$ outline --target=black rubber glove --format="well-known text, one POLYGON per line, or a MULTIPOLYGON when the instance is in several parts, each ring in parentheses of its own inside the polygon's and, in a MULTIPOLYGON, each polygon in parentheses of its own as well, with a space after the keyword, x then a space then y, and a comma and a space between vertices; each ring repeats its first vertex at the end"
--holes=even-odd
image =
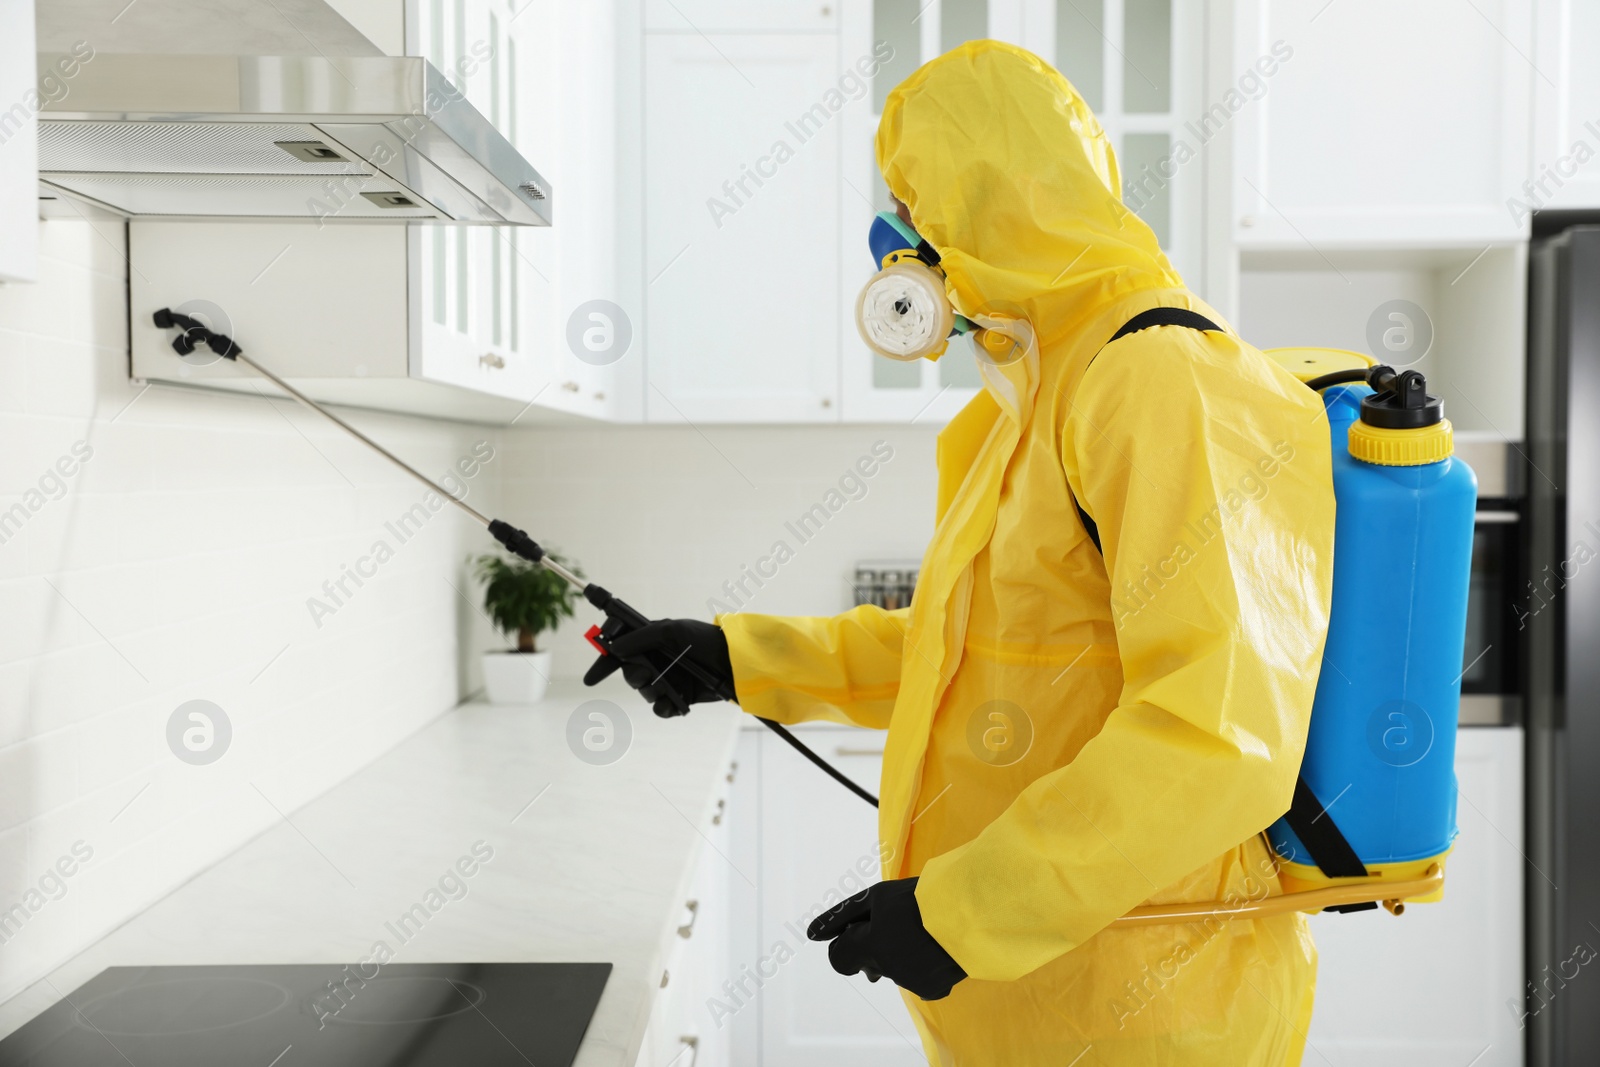
POLYGON ((670 717, 687 714, 690 704, 723 700, 734 693, 733 673, 726 637, 716 625, 697 620, 657 620, 611 641, 612 654, 599 656, 585 675, 583 684, 593 686, 620 668, 626 681, 651 703, 657 716, 670 717), (723 692, 697 677, 683 666, 689 660, 723 687, 723 692))
POLYGON ((813 920, 806 933, 811 940, 830 940, 829 959, 835 971, 846 976, 864 972, 873 983, 884 976, 924 1000, 937 1000, 948 996, 954 986, 968 975, 924 927, 915 895, 917 877, 879 882, 813 920))

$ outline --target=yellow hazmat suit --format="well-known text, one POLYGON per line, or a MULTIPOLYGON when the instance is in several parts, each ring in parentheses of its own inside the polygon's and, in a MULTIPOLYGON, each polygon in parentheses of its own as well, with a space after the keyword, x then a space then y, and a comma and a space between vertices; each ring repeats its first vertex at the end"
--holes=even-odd
POLYGON ((1260 832, 1288 808, 1303 750, 1329 615, 1334 503, 1327 427, 1317 397, 1234 334, 1155 326, 1100 349, 1123 323, 1153 306, 1188 307, 1219 323, 1220 316, 1184 289, 1148 228, 1121 205, 1115 158, 1094 116, 1066 80, 1037 57, 1010 45, 978 40, 925 65, 889 96, 877 138, 878 162, 891 190, 908 205, 915 229, 939 251, 958 312, 1025 316, 1037 333, 1038 351, 1005 366, 981 365, 988 386, 939 435, 938 521, 909 611, 861 607, 834 618, 722 616, 743 710, 786 723, 821 718, 888 730, 879 809, 885 879, 921 875, 916 895, 927 928, 971 976, 940 1002, 906 996, 932 1064, 1270 1066, 1298 1063, 1310 1014, 1316 954, 1301 916, 1108 931, 1107 922, 1140 904, 1262 896, 1279 890, 1260 832), (1104 554, 1088 538, 1075 498, 1097 523, 1104 554))

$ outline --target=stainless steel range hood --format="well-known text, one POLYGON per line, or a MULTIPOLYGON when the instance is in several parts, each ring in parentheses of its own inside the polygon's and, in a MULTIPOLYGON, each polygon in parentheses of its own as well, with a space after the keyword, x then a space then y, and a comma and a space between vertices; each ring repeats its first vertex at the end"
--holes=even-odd
MULTIPOLYGON (((421 221, 542 226, 551 224, 551 187, 522 155, 428 61, 413 57, 100 54, 79 66, 61 100, 43 105, 38 124, 40 181, 44 189, 134 218, 326 220, 332 222, 394 222, 421 221)), ((41 71, 62 57, 40 54, 41 71)))

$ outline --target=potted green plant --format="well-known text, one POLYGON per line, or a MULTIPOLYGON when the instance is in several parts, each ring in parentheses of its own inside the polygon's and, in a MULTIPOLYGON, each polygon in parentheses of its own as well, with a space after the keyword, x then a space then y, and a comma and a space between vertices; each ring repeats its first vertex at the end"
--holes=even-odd
MULTIPOLYGON (((550 674, 551 652, 537 649, 537 635, 555 629, 562 618, 572 618, 579 593, 566 582, 540 565, 488 553, 473 560, 477 579, 484 584, 484 609, 499 630, 515 641, 515 649, 484 653, 483 671, 489 702, 496 704, 532 704, 543 698, 550 674)), ((557 552, 549 552, 550 558, 582 577, 584 572, 557 552)))

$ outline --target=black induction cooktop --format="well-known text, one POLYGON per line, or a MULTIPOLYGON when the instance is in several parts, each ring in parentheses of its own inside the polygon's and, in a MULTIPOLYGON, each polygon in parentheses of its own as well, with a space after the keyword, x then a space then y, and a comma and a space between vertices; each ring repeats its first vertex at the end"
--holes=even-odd
POLYGON ((105 970, 0 1043, 0 1067, 461 1067, 527 1067, 571 1067, 610 972, 610 963, 505 963, 501 964, 394 964, 361 966, 308 965, 117 967, 105 970))

